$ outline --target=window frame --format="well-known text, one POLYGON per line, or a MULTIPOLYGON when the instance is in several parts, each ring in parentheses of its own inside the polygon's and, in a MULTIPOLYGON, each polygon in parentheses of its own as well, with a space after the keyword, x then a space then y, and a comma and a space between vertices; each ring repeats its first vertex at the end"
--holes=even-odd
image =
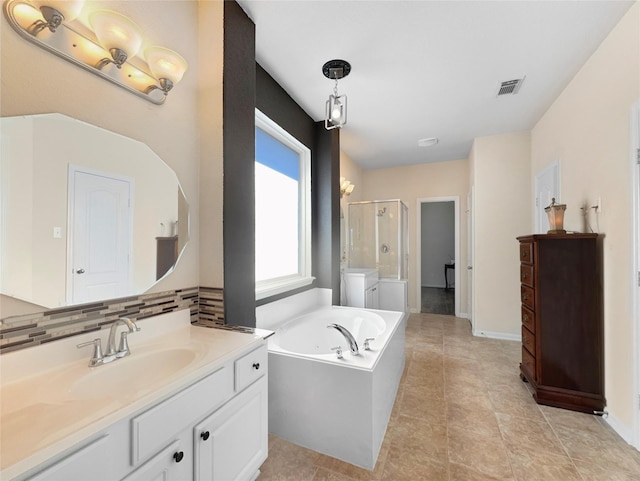
MULTIPOLYGON (((298 226, 298 273, 255 282, 255 288, 256 300, 260 300, 312 284, 315 279, 312 275, 311 207, 311 150, 258 109, 255 109, 255 127, 259 128, 292 150, 298 153, 300 170, 299 189, 299 209, 298 226)), ((254 157, 254 163, 258 162, 254 157)))

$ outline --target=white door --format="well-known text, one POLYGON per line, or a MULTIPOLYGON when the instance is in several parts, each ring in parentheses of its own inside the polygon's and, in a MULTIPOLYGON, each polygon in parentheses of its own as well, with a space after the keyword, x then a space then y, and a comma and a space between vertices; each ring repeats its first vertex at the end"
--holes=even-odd
POLYGON ((535 233, 546 233, 549 229, 548 217, 544 209, 551 204, 553 197, 560 204, 560 191, 559 193, 560 180, 559 161, 555 160, 550 165, 546 167, 535 176, 534 192, 535 198, 535 213, 534 217, 535 223, 535 233))
POLYGON ((86 170, 71 166, 69 175, 70 215, 69 229, 70 289, 70 303, 75 304, 125 296, 129 294, 130 278, 131 220, 131 200, 132 182, 128 179, 115 177, 109 174, 86 170))
POLYGON ((474 229, 473 214, 474 192, 474 187, 472 186, 467 196, 467 304, 468 318, 470 319, 472 327, 472 332, 475 332, 475 324, 473 314, 473 257, 474 229))

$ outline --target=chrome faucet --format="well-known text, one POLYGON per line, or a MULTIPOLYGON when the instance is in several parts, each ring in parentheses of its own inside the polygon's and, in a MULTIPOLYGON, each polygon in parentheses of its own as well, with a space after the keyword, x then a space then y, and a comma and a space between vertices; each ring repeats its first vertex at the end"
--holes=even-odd
POLYGON ((344 327, 338 324, 328 324, 326 328, 334 328, 340 332, 344 336, 345 340, 349 343, 350 350, 352 355, 359 355, 359 350, 358 345, 355 339, 351 333, 344 327))
POLYGON ((130 352, 127 340, 127 334, 130 333, 140 331, 140 329, 136 324, 136 323, 127 318, 123 317, 118 319, 111 324, 105 355, 104 353, 105 358, 112 356, 116 358, 124 357, 130 354, 130 352), (118 349, 116 351, 115 338, 118 326, 122 324, 128 326, 128 332, 122 332, 120 342, 118 349))

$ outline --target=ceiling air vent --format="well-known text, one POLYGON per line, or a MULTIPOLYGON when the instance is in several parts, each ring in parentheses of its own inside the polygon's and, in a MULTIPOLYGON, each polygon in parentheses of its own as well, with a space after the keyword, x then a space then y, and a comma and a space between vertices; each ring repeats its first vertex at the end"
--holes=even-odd
POLYGON ((522 79, 516 79, 502 82, 500 86, 498 91, 497 96, 508 95, 512 94, 513 95, 517 94, 524 80, 524 76, 522 79))

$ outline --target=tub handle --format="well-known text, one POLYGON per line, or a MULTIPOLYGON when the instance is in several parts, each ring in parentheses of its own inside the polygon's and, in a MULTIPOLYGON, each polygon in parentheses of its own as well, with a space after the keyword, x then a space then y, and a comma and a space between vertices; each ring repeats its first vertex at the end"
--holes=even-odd
POLYGON ((364 342, 364 349, 367 350, 371 350, 370 345, 370 341, 372 341, 376 339, 374 338, 366 338, 364 342))
POLYGON ((332 347, 331 350, 334 351, 335 349, 338 360, 339 359, 343 359, 342 351, 342 347, 340 346, 336 346, 338 347, 332 347))

